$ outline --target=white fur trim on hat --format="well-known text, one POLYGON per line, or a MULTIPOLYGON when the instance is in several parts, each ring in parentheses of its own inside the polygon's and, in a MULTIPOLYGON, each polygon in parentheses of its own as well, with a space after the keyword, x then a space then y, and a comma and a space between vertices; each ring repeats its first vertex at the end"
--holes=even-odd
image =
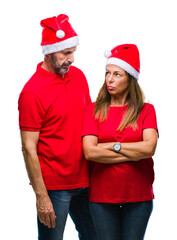
POLYGON ((116 58, 109 58, 106 64, 106 68, 108 64, 109 65, 115 65, 121 68, 137 79, 138 79, 139 73, 139 72, 134 69, 131 65, 124 61, 120 59, 116 58))
POLYGON ((79 40, 78 36, 74 36, 76 37, 69 38, 63 41, 58 42, 54 44, 44 45, 42 47, 42 53, 45 55, 52 53, 58 52, 68 48, 74 47, 78 45, 79 45, 79 40))

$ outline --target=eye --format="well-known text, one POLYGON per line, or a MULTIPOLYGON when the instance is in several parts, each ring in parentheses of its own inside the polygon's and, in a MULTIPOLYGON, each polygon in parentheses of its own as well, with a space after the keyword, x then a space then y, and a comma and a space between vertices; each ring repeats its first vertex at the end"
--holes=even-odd
POLYGON ((111 73, 107 71, 106 70, 105 76, 109 75, 111 73))
POLYGON ((116 76, 121 76, 120 73, 116 72, 115 75, 116 76))
POLYGON ((63 51, 63 55, 67 56, 71 54, 73 52, 67 51, 63 51))

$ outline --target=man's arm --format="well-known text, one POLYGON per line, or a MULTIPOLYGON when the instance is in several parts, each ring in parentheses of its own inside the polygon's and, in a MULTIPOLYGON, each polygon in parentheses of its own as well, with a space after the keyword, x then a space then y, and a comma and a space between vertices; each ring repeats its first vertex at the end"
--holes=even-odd
POLYGON ((22 150, 28 175, 32 186, 34 191, 36 195, 36 203, 38 215, 39 219, 42 223, 50 228, 55 226, 55 218, 56 218, 52 203, 48 195, 48 193, 44 183, 42 175, 38 157, 37 154, 37 145, 39 137, 39 132, 23 131, 21 131, 22 146, 22 150))

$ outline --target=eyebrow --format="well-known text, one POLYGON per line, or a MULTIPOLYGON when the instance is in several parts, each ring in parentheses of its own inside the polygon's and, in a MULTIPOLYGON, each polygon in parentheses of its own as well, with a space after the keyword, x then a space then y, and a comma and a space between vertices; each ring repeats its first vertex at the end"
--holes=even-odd
POLYGON ((63 51, 64 54, 68 54, 72 53, 72 51, 68 51, 70 50, 66 51, 63 51))
MULTIPOLYGON (((117 70, 112 72, 115 73, 123 74, 121 71, 117 70)), ((106 72, 110 72, 110 70, 106 69, 106 72)))
POLYGON ((70 50, 65 50, 61 51, 65 54, 68 54, 73 53, 77 50, 76 49, 72 51, 70 50))

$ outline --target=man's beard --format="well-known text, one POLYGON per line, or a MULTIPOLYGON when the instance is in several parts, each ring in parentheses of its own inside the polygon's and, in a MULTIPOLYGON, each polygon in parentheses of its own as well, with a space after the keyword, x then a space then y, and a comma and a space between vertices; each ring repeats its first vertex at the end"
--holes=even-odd
POLYGON ((59 74, 63 76, 67 71, 68 73, 69 68, 71 64, 71 62, 64 63, 61 65, 59 65, 56 58, 54 54, 51 54, 50 63, 51 66, 55 74, 59 74))

